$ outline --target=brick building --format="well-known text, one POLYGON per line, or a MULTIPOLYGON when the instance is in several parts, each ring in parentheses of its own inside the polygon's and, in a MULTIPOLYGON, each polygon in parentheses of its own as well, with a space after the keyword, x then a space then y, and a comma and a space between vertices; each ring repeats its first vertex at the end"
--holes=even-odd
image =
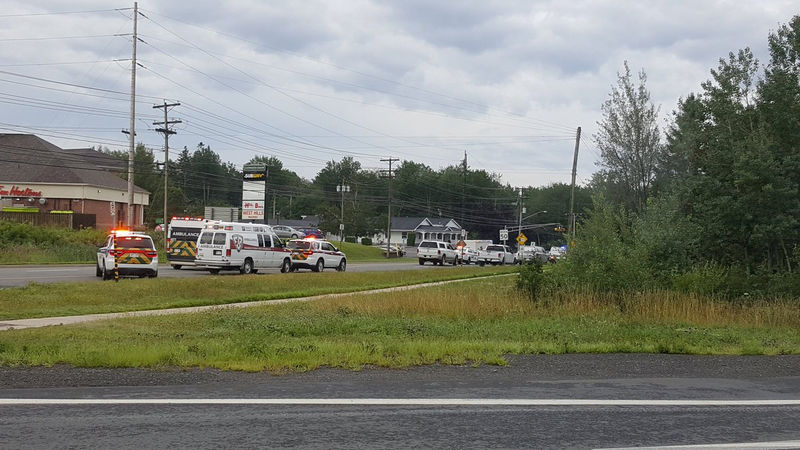
MULTIPOLYGON (((63 211, 95 215, 97 229, 109 229, 121 224, 126 224, 128 215, 127 182, 118 175, 126 170, 125 163, 92 149, 62 149, 34 135, 26 134, 0 134, 0 210, 36 209, 40 212, 63 211)), ((133 227, 143 227, 144 206, 149 204, 149 192, 134 186, 133 227)))

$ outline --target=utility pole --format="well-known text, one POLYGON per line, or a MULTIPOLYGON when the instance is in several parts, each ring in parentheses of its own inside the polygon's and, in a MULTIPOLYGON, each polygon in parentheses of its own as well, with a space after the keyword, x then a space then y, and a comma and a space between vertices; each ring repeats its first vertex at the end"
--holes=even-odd
POLYGON ((519 211, 518 232, 518 236, 523 233, 522 232, 522 225, 523 203, 523 190, 520 186, 519 191, 519 211))
POLYGON ((268 200, 268 172, 269 170, 267 165, 265 163, 264 168, 264 191, 263 214, 263 222, 265 225, 269 223, 268 220, 267 210, 268 200))
POLYGON ((391 254, 390 248, 391 240, 391 215, 392 193, 392 185, 393 171, 392 166, 393 162, 399 161, 399 159, 390 157, 389 158, 379 160, 382 162, 388 162, 389 167, 388 171, 387 176, 389 180, 388 185, 388 202, 387 225, 387 252, 386 257, 389 258, 391 254))
POLYGON ((175 103, 167 104, 165 99, 163 105, 153 105, 154 109, 164 109, 164 122, 153 122, 153 125, 163 125, 163 128, 157 128, 154 130, 164 134, 164 148, 165 152, 164 163, 164 174, 163 215, 164 249, 168 251, 167 234, 167 230, 168 224, 167 220, 168 192, 168 173, 169 151, 169 136, 177 133, 170 129, 170 125, 175 124, 182 123, 182 120, 174 120, 170 121, 168 118, 168 108, 179 106, 181 103, 175 103))
POLYGON ((130 106, 129 141, 128 180, 128 213, 126 218, 128 229, 132 228, 134 221, 134 161, 135 139, 135 87, 137 59, 136 61, 137 34, 138 2, 134 2, 133 23, 133 37, 131 73, 130 106))
POLYGON ((465 202, 464 204, 465 196, 465 188, 468 168, 467 163, 467 153, 465 150, 464 155, 464 159, 462 165, 462 170, 463 178, 462 182, 461 205, 461 222, 460 224, 463 230, 464 225, 465 215, 465 202))
POLYGON ((578 156, 581 131, 581 127, 577 127, 572 173, 571 191, 570 198, 570 221, 569 228, 570 239, 569 246, 574 245, 575 233, 575 222, 576 224, 574 209, 574 195, 575 187, 578 156))
POLYGON ((345 230, 344 221, 344 196, 345 192, 350 192, 350 185, 345 185, 343 180, 341 185, 337 185, 337 192, 341 192, 341 211, 340 220, 341 220, 339 228, 340 234, 340 245, 344 238, 344 228, 345 230))

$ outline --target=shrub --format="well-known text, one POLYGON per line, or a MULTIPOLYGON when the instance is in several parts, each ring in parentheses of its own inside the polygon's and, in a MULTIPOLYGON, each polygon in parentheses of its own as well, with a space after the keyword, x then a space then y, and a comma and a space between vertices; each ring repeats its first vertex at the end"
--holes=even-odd
POLYGON ((519 275, 516 281, 517 288, 521 290, 532 300, 536 300, 537 296, 542 290, 544 286, 545 280, 543 272, 542 263, 535 261, 529 263, 523 264, 520 269, 519 275))
POLYGON ((356 243, 357 241, 356 237, 354 236, 346 236, 344 240, 345 242, 352 243, 356 243))
POLYGON ((367 237, 363 237, 362 239, 361 237, 361 243, 362 245, 371 246, 372 244, 372 239, 367 237))
POLYGON ((414 234, 409 234, 407 238, 407 243, 406 241, 407 246, 411 246, 411 247, 415 246, 416 235, 414 234))

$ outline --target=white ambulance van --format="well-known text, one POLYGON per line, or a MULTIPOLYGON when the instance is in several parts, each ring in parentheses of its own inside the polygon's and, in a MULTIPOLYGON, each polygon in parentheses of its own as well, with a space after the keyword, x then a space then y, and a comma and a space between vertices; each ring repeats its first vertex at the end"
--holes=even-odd
POLYGON ((275 268, 280 268, 281 272, 288 272, 291 267, 291 253, 268 225, 217 221, 208 221, 203 228, 198 239, 196 265, 209 270, 213 275, 223 270, 237 270, 243 274, 257 273, 258 269, 275 268))

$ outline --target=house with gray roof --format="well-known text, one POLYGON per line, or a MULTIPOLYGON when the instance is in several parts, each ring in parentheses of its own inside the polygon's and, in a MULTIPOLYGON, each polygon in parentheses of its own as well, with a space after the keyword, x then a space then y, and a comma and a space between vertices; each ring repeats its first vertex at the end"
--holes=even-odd
MULTIPOLYGON (((393 217, 391 223, 391 242, 406 245, 409 243, 409 237, 413 238, 413 243, 418 243, 423 240, 436 240, 454 243, 461 239, 462 233, 466 236, 466 231, 454 219, 448 218, 406 217, 393 217)), ((379 233, 374 240, 377 243, 385 243, 386 238, 384 233, 379 233)))

